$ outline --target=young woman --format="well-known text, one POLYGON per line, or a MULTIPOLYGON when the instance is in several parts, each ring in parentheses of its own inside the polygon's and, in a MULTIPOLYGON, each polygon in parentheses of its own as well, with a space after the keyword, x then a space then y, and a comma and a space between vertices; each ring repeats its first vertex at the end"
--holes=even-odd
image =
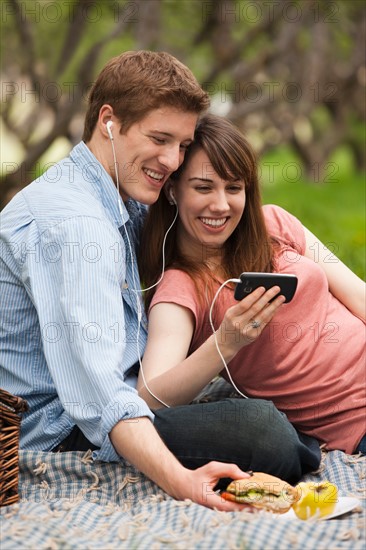
POLYGON ((366 427, 365 370, 365 284, 338 259, 296 218, 281 208, 273 205, 261 206, 255 156, 241 133, 228 121, 213 115, 205 115, 199 121, 193 143, 187 152, 184 163, 167 184, 166 191, 150 209, 141 244, 140 272, 147 288, 153 285, 161 278, 161 253, 164 236, 178 210, 179 216, 168 235, 165 248, 166 270, 160 283, 146 293, 146 303, 149 310, 149 335, 138 385, 140 394, 152 408, 190 403, 205 385, 219 374, 233 383, 243 396, 273 401, 299 432, 315 438, 329 449, 339 449, 349 453, 364 451, 366 427), (280 289, 274 288, 271 297, 260 288, 239 302, 234 299, 234 284, 229 280, 249 271, 291 273, 298 276, 298 288, 292 301, 283 305, 282 298, 268 302, 280 289), (210 316, 212 301, 223 284, 212 309, 213 332, 210 316))

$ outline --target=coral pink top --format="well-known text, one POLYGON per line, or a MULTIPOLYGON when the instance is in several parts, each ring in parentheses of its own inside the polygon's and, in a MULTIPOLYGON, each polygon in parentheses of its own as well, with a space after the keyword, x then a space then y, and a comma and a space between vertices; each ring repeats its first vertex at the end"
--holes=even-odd
MULTIPOLYGON (((353 314, 329 292, 327 280, 324 272, 317 264, 317 251, 314 250, 314 261, 305 257, 305 237, 302 224, 293 216, 278 206, 263 206, 268 232, 282 244, 276 260, 278 272, 297 274, 299 286, 291 303, 284 304, 256 341, 240 350, 228 366, 235 384, 246 396, 270 400, 283 412, 299 431, 315 437, 329 450, 338 449, 352 454, 366 431, 366 400, 365 323, 353 314)), ((212 333, 208 320, 209 307, 203 308, 198 300, 193 282, 186 273, 173 269, 167 271, 157 289, 150 307, 160 302, 176 303, 191 310, 196 324, 189 354, 196 350, 212 333)), ((215 305, 215 328, 219 326, 227 307, 234 304, 233 291, 225 286, 215 305)), ((220 374, 228 380, 227 374, 224 369, 220 374)))

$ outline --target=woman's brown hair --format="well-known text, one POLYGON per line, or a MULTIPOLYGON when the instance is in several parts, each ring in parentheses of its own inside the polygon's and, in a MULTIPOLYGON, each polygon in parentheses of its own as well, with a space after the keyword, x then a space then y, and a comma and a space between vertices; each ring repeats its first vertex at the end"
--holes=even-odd
POLYGON ((115 115, 121 123, 121 132, 125 133, 132 124, 139 121, 152 110, 164 106, 174 107, 180 110, 199 114, 209 107, 209 96, 201 87, 190 70, 173 56, 165 52, 155 52, 142 50, 125 52, 109 61, 101 71, 90 92, 84 128, 83 139, 86 142, 90 141, 98 119, 100 109, 105 104, 111 105, 115 115))
MULTIPOLYGON (((225 119, 212 114, 205 114, 198 121, 193 142, 186 152, 184 162, 170 178, 178 183, 193 153, 198 149, 202 149, 207 155, 216 173, 225 181, 244 180, 246 197, 245 209, 237 227, 224 245, 221 277, 236 278, 244 271, 254 271, 271 272, 274 268, 273 243, 267 232, 262 211, 256 157, 251 147, 243 135, 232 123, 225 119)), ((162 248, 164 235, 174 219, 175 211, 174 205, 170 205, 164 193, 161 193, 157 202, 151 206, 142 233, 139 252, 139 262, 140 276, 144 286, 148 288, 160 279, 162 267, 162 248)), ((190 261, 181 254, 177 244, 176 223, 167 236, 165 248, 165 269, 174 268, 183 270, 190 275, 201 295, 203 287, 213 288, 212 284, 215 274, 211 272, 203 259, 200 265, 190 261)), ((145 293, 145 303, 148 308, 156 287, 145 293)))

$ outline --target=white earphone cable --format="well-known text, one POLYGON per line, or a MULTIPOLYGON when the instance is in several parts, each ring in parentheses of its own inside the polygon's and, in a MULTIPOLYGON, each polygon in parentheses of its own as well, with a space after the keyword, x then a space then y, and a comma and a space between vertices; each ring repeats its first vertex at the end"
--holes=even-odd
POLYGON ((217 339, 217 334, 215 328, 213 324, 212 315, 214 305, 221 291, 229 282, 239 283, 242 281, 239 279, 229 279, 222 283, 217 291, 212 301, 209 312, 209 320, 212 331, 214 338, 216 348, 224 366, 227 373, 230 381, 233 386, 238 393, 243 397, 247 399, 248 397, 239 390, 233 380, 225 360, 219 347, 217 339))
POLYGON ((118 170, 113 137, 110 136, 113 135, 108 132, 112 148, 116 181, 116 185, 118 196, 118 203, 119 209, 123 222, 123 226, 128 244, 131 259, 133 282, 134 288, 129 289, 134 292, 136 299, 138 323, 136 339, 137 353, 142 377, 144 385, 150 395, 163 405, 169 409, 169 406, 152 392, 149 387, 146 380, 143 369, 139 344, 140 332, 140 327, 142 319, 142 308, 139 293, 145 292, 157 286, 163 278, 165 267, 165 244, 167 236, 176 221, 178 214, 178 208, 176 204, 176 212, 172 222, 165 234, 162 246, 162 272, 160 278, 156 283, 145 289, 137 288, 134 266, 134 258, 131 244, 125 223, 123 214, 122 201, 120 193, 120 188, 118 170))

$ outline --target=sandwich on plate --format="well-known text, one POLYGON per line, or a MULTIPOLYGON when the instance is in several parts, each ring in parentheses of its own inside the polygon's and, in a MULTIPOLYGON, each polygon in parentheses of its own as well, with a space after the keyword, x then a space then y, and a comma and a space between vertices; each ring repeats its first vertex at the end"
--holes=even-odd
POLYGON ((250 505, 256 508, 281 514, 287 512, 300 497, 299 491, 286 482, 274 476, 264 473, 258 472, 254 472, 250 478, 241 479, 232 481, 221 495, 224 499, 250 505))

